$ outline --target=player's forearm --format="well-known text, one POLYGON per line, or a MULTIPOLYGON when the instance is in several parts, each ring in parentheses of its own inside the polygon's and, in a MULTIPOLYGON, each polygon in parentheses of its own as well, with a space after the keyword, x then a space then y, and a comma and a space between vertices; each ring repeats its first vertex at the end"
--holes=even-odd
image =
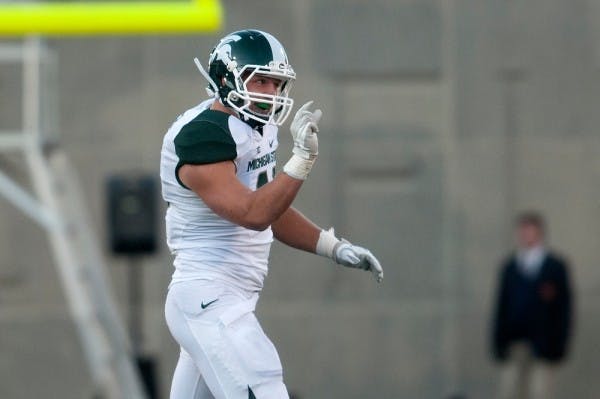
POLYGON ((322 230, 299 212, 293 208, 289 208, 272 226, 273 232, 276 238, 287 245, 333 259, 337 263, 347 267, 371 271, 377 282, 383 281, 383 270, 377 258, 368 250, 362 247, 352 244, 346 240, 341 240, 335 237, 333 229, 326 230, 322 230))
POLYGON ((303 181, 291 177, 284 173, 281 173, 271 182, 252 193, 247 209, 247 211, 243 218, 245 227, 255 230, 264 230, 274 223, 289 209, 301 186, 303 181))
POLYGON ((274 180, 254 192, 251 205, 248 209, 247 217, 250 221, 249 228, 257 230, 262 230, 273 224, 290 206, 304 180, 308 177, 318 153, 318 123, 322 115, 321 110, 309 111, 313 101, 309 101, 298 110, 290 127, 294 145, 292 150, 293 154, 289 161, 284 165, 283 170, 274 180))
POLYGON ((277 240, 291 247, 309 252, 314 253, 321 229, 301 213, 291 206, 283 213, 279 219, 272 224, 273 233, 277 240))

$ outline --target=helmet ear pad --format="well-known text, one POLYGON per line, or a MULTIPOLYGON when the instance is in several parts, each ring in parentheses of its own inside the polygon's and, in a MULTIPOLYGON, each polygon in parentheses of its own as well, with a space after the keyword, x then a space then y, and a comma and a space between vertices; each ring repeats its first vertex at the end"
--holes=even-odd
POLYGON ((219 96, 222 102, 226 99, 230 91, 235 90, 235 86, 232 84, 231 79, 234 79, 233 74, 224 67, 224 65, 217 65, 216 69, 211 68, 210 74, 213 79, 217 85, 219 93, 219 96))

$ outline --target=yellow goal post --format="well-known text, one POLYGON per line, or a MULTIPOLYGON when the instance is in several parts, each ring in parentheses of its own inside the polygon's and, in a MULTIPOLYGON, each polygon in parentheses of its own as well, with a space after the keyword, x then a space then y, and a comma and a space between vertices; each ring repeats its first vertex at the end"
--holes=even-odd
POLYGON ((218 30, 222 25, 223 11, 219 0, 184 0, 170 1, 155 1, 126 2, 116 1, 84 2, 28 2, 0 3, 0 36, 26 36, 30 35, 51 36, 101 35, 123 35, 210 32, 218 30))

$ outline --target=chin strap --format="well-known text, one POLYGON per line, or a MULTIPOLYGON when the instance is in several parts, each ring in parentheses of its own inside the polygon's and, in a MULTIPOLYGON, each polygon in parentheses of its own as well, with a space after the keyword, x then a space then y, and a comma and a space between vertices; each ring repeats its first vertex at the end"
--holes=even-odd
MULTIPOLYGON (((242 112, 238 111, 237 110, 238 117, 243 121, 253 128, 257 130, 262 134, 262 127, 268 123, 268 121, 259 121, 255 119, 249 117, 242 112)), ((253 113, 249 110, 245 110, 248 112, 253 114, 260 118, 260 115, 253 113)), ((231 107, 231 108, 235 110, 235 108, 231 107)))

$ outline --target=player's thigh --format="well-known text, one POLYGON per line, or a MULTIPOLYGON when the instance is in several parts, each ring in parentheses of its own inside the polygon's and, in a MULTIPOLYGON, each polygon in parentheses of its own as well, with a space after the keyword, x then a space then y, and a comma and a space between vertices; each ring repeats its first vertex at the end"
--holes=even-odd
POLYGON ((216 325, 207 325, 200 320, 187 320, 199 349, 194 351, 201 372, 204 376, 207 384, 216 398, 239 399, 255 398, 260 399, 289 399, 284 383, 281 362, 276 349, 261 327, 253 312, 239 312, 240 308, 244 308, 242 303, 242 307, 232 306, 222 314, 221 321, 216 325))
MULTIPOLYGON (((220 317, 204 317, 200 314, 187 313, 180 305, 175 291, 167 296, 165 311, 168 326, 174 338, 191 356, 215 398, 240 399, 248 399, 251 391, 257 399, 287 399, 288 395, 283 383, 281 362, 274 346, 265 334, 252 311, 244 311, 244 303, 233 303, 221 307, 222 311, 220 317)), ((229 301, 226 297, 222 297, 224 303, 229 301)))
MULTIPOLYGON (((226 398, 219 385, 212 381, 219 381, 210 363, 209 359, 208 350, 204 347, 207 345, 221 345, 217 342, 220 340, 219 326, 215 319, 203 320, 200 313, 189 314, 181 304, 185 303, 182 299, 180 290, 174 289, 170 289, 166 299, 165 308, 165 316, 167 324, 172 336, 177 342, 185 353, 189 354, 190 357, 212 393, 216 399, 226 398)), ((179 379, 173 383, 182 383, 179 379)), ((183 299, 190 299, 186 295, 183 299)))
POLYGON ((280 359, 276 349, 271 341, 264 332, 253 312, 249 312, 240 316, 240 317, 228 324, 222 324, 223 332, 226 342, 228 354, 239 364, 242 371, 251 384, 256 385, 265 382, 270 382, 275 380, 282 379, 282 367, 280 359))

